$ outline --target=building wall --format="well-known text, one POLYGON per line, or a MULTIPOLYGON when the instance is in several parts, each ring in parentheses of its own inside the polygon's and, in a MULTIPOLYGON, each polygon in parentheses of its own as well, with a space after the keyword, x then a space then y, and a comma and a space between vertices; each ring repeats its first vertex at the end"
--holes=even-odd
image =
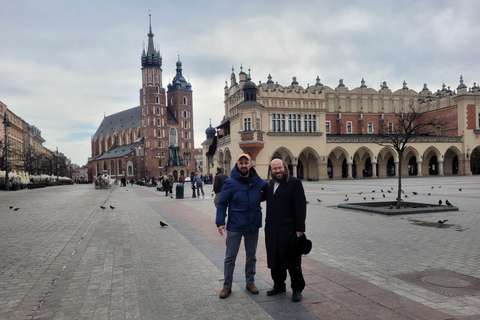
POLYGON ((468 91, 463 86, 463 78, 456 92, 444 87, 433 94, 426 86, 419 92, 409 89, 404 82, 403 88, 393 91, 384 83, 379 91, 367 87, 363 82, 361 87, 350 90, 341 81, 335 89, 320 84, 318 77, 316 85, 303 88, 293 79, 292 84, 284 87, 270 81, 257 86, 257 100, 262 106, 239 107, 244 100, 243 87, 245 75, 240 74, 238 84, 232 74, 230 86, 225 86, 225 117, 223 122, 230 121, 230 136, 218 138, 217 153, 210 159, 204 156, 204 162, 213 161, 215 167, 221 166, 224 158, 230 159, 228 167, 233 168, 237 156, 244 152, 250 153, 257 171, 265 178, 271 158, 279 157, 289 164, 293 175, 312 180, 329 178, 329 172, 333 178, 350 178, 361 177, 363 173, 373 177, 385 177, 392 175, 415 175, 472 174, 470 161, 466 155, 476 149, 480 150, 480 130, 473 129, 478 123, 478 108, 474 102, 480 98, 479 88, 475 87, 468 91), (395 123, 396 115, 407 111, 411 107, 425 111, 424 119, 444 119, 442 128, 433 128, 411 141, 401 160, 389 144, 381 141, 378 136, 382 119, 387 126, 389 122, 395 123), (271 126, 275 114, 286 115, 300 114, 302 124, 300 132, 276 131, 271 126), (303 121, 306 115, 316 116, 316 132, 305 132, 303 121), (245 118, 252 118, 250 130, 245 131, 245 118), (330 133, 326 133, 326 122, 330 123, 330 133), (347 133, 347 125, 350 121, 352 133, 347 133))

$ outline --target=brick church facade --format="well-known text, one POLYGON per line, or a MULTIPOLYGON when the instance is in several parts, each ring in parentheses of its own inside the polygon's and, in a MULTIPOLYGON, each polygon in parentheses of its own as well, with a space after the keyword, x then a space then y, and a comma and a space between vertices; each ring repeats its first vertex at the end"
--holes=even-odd
POLYGON ((177 181, 181 174, 188 176, 195 169, 194 148, 192 88, 182 75, 182 64, 179 57, 176 66, 176 74, 165 90, 163 86, 162 73, 162 57, 158 49, 154 45, 152 29, 150 25, 147 48, 143 50, 141 59, 142 81, 142 86, 140 90, 140 105, 105 117, 91 140, 91 158, 88 164, 89 181, 99 174, 106 173, 117 180, 123 177, 136 180, 155 177, 171 173, 177 181))

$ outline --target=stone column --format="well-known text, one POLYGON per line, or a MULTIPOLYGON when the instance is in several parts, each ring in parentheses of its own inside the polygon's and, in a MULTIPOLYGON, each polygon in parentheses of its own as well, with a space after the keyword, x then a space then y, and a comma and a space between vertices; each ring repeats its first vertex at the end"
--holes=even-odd
MULTIPOLYGON (((319 160, 323 157, 320 157, 316 159, 317 161, 317 170, 318 178, 321 179, 328 179, 327 167, 327 163, 328 162, 324 161, 319 160)), ((325 159, 325 157, 322 158, 325 159)))
POLYGON ((377 178, 377 170, 376 166, 377 162, 373 162, 371 163, 372 165, 372 178, 377 178))
POLYGON ((394 161, 395 167, 395 177, 398 177, 399 175, 399 163, 397 160, 395 163, 394 161))
POLYGON ((348 174, 347 179, 353 179, 352 174, 352 164, 354 163, 350 162, 348 164, 347 162, 348 168, 348 174))
POLYGON ((418 160, 417 163, 417 176, 423 176, 422 171, 422 166, 423 162, 422 160, 418 160))
POLYGON ((293 165, 292 168, 293 166, 293 176, 296 177, 297 177, 297 165, 293 165))
POLYGON ((444 161, 440 161, 438 162, 439 168, 439 174, 440 176, 444 176, 443 167, 443 165, 444 161))

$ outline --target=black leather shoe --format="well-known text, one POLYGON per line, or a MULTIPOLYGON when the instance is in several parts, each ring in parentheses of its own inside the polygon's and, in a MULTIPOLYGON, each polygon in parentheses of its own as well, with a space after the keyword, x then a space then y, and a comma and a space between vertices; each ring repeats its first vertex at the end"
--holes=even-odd
POLYGON ((281 289, 279 289, 275 287, 274 286, 271 290, 267 291, 267 295, 270 296, 276 295, 280 293, 285 292, 286 290, 285 288, 281 289))
POLYGON ((302 299, 302 293, 300 292, 293 292, 292 299, 292 301, 297 302, 301 301, 302 299))

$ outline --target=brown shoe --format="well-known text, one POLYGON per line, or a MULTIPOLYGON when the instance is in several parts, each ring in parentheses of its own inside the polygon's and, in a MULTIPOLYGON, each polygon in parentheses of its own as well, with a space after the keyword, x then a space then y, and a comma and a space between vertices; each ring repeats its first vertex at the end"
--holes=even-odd
POLYGON ((228 297, 231 292, 231 288, 228 288, 224 287, 221 291, 219 295, 220 299, 224 299, 228 297))
POLYGON ((246 288, 249 292, 253 294, 257 294, 259 293, 259 289, 254 285, 256 284, 248 284, 247 283, 246 288))

